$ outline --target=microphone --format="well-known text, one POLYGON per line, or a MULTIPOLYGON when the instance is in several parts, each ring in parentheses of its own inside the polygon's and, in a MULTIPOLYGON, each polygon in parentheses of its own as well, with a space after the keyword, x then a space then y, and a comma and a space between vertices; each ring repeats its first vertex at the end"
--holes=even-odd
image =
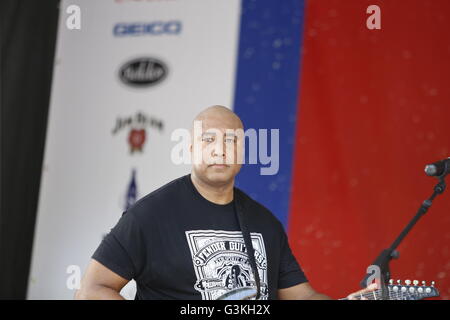
POLYGON ((450 172, 450 156, 449 158, 436 162, 433 163, 425 166, 425 173, 429 176, 439 176, 447 174, 450 172))

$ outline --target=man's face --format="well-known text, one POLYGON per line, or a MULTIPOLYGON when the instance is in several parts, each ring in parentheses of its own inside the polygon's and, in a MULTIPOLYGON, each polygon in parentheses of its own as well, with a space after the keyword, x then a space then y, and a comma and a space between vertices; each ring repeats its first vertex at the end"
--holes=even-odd
POLYGON ((244 134, 240 122, 235 118, 218 115, 216 116, 210 116, 194 123, 192 151, 193 170, 196 176, 208 184, 221 185, 232 182, 234 178, 240 170, 242 162, 242 143, 244 134))

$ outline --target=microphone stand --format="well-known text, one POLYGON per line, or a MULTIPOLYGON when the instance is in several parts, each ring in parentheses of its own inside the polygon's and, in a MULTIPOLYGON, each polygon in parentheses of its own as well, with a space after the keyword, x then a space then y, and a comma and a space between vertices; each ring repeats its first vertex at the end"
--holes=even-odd
MULTIPOLYGON (((434 191, 430 198, 424 201, 414 217, 404 229, 390 247, 382 251, 372 264, 380 268, 381 284, 381 296, 383 300, 389 299, 389 294, 387 291, 386 286, 391 278, 389 263, 393 258, 398 259, 399 253, 396 249, 403 239, 417 222, 428 210, 431 206, 433 201, 436 196, 443 193, 446 187, 445 178, 449 170, 445 170, 442 175, 437 177, 439 180, 438 184, 434 187, 434 191)), ((372 274, 367 274, 365 278, 360 282, 361 287, 365 288, 367 284, 367 280, 372 274)))

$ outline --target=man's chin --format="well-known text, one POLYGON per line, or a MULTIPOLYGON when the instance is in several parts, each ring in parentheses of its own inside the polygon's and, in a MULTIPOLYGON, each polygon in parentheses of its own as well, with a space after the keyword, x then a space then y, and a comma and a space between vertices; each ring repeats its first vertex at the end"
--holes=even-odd
POLYGON ((207 175, 208 180, 212 182, 213 183, 222 183, 220 184, 226 183, 232 181, 234 177, 233 176, 231 172, 231 168, 228 167, 226 168, 209 167, 208 170, 209 168, 207 175))

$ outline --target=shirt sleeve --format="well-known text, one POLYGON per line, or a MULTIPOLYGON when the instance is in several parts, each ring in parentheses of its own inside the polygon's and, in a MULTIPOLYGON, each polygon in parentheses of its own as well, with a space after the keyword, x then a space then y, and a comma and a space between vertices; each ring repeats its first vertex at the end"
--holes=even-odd
POLYGON ((298 284, 303 283, 308 281, 304 273, 293 254, 292 254, 285 231, 282 229, 281 251, 280 262, 279 274, 278 289, 282 289, 291 287, 298 284))
POLYGON ((138 223, 132 213, 128 212, 123 214, 118 222, 104 238, 101 243, 92 256, 92 258, 122 277, 128 280, 139 278, 145 264, 145 255, 144 240, 138 223))

